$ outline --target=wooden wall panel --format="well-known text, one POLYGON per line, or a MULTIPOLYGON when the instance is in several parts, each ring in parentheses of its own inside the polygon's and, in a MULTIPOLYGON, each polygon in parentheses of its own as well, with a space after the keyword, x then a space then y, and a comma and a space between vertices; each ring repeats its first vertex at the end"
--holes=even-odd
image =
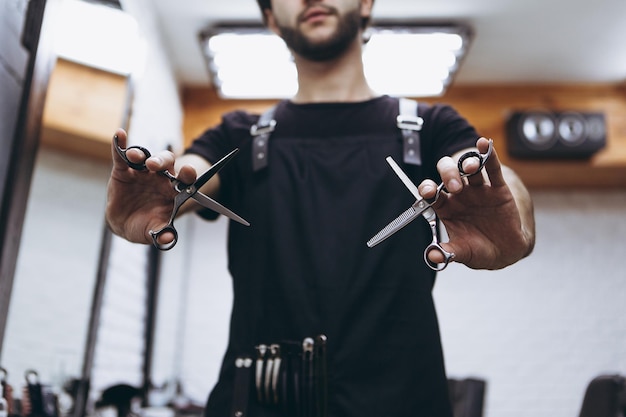
POLYGON ((453 105, 474 124, 483 135, 494 139, 500 156, 506 164, 514 168, 530 187, 591 187, 610 188, 626 186, 626 89, 619 85, 534 86, 509 86, 459 87, 452 90, 444 99, 453 105), (550 160, 546 161, 534 160, 528 161, 511 159, 507 154, 505 127, 506 121, 510 113, 516 110, 534 110, 532 109, 590 111, 604 112, 607 120, 608 136, 607 147, 586 161, 550 160))
POLYGON ((52 74, 43 117, 43 130, 41 140, 42 144, 80 155, 110 162, 111 158, 111 134, 119 127, 126 109, 126 100, 128 92, 128 77, 107 72, 65 60, 59 59, 52 74))
MULTIPOLYGON (((455 86, 444 97, 424 100, 432 103, 443 102, 451 104, 474 125, 483 136, 493 138, 499 155, 504 163, 514 168, 530 188, 626 188, 626 85, 511 85, 455 86), (608 146, 588 160, 580 161, 526 161, 513 159, 508 156, 506 144, 505 127, 508 115, 515 110, 531 110, 535 109, 589 111, 603 112, 606 116, 608 127, 608 146)), ((224 112, 241 108, 256 112, 261 111, 276 101, 238 100, 221 100, 212 88, 194 87, 183 90, 183 104, 185 112, 184 130, 185 144, 189 143, 207 128, 218 123, 224 112)))
MULTIPOLYGON (((482 135, 493 138, 501 159, 518 172, 528 186, 535 188, 626 188, 626 85, 507 85, 455 86, 444 97, 424 100, 432 103, 443 102, 451 104, 473 124, 482 135), (507 155, 505 127, 508 116, 515 110, 530 110, 534 109, 590 111, 604 112, 608 125, 608 146, 588 160, 581 161, 555 160, 514 160, 507 155)), ((110 161, 110 134, 118 126, 126 97, 128 80, 124 77, 60 60, 53 74, 44 117, 42 143, 82 155, 110 161)), ((206 129, 219 123, 223 113, 237 109, 261 112, 276 100, 222 100, 212 88, 188 87, 183 90, 184 123, 183 132, 186 145, 206 129)))
POLYGON ((182 89, 182 97, 184 114, 183 133, 185 145, 189 145, 193 139, 197 137, 206 129, 219 123, 222 115, 227 112, 239 109, 244 109, 253 112, 261 112, 277 101, 275 100, 225 100, 221 99, 213 88, 195 87, 182 89))

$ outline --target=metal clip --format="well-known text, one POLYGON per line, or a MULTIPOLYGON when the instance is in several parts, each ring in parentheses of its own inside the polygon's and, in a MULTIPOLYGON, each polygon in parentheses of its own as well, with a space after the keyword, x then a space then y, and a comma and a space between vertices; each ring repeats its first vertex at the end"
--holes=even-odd
POLYGON ((266 361, 266 364, 264 372, 264 397, 266 402, 269 403, 271 402, 273 397, 272 386, 273 386, 272 382, 274 363, 275 358, 270 346, 270 351, 266 361))
POLYGON ((254 171, 257 171, 267 166, 268 158, 268 144, 271 132, 273 132, 276 125, 276 121, 273 118, 268 121, 262 120, 257 124, 251 126, 250 133, 253 138, 252 162, 254 171))
POLYGON ((401 129, 405 129, 417 131, 421 131, 424 121, 421 117, 417 116, 403 115, 402 114, 397 116, 397 127, 401 129))
POLYGON ((258 354, 256 361, 255 383, 257 391, 257 396, 260 403, 263 403, 263 377, 265 361, 267 350, 267 346, 263 344, 256 346, 258 354))
POLYGON ((274 359, 271 381, 271 390, 273 394, 273 398, 274 404, 278 404, 279 400, 278 383, 280 375, 280 369, 282 360, 281 358, 280 345, 276 344, 272 344, 270 347, 271 354, 274 359))
POLYGON ((276 120, 272 119, 266 124, 256 124, 251 126, 250 130, 250 134, 253 136, 259 136, 264 134, 268 134, 274 131, 276 124, 276 120))

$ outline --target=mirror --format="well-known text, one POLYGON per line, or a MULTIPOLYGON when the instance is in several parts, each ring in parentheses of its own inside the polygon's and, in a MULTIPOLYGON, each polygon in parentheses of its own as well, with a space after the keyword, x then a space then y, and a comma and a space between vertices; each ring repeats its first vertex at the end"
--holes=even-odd
MULTIPOLYGON (((145 306, 141 291, 145 291, 145 281, 137 280, 129 292, 127 287, 121 291, 129 294, 123 302, 132 301, 131 312, 112 307, 107 314, 94 314, 98 294, 105 306, 120 305, 115 287, 95 295, 102 276, 102 251, 109 238, 103 223, 106 185, 110 172, 110 137, 115 128, 128 125, 132 87, 129 74, 122 69, 109 68, 100 54, 96 63, 70 55, 77 49, 61 50, 57 42, 55 49, 59 56, 48 85, 39 150, 32 155, 34 166, 15 270, 0 364, 3 368, 4 381, 12 386, 16 413, 29 395, 31 386, 39 384, 58 397, 58 407, 62 415, 71 415, 73 404, 70 393, 77 387, 70 382, 81 378, 89 343, 93 342, 91 327, 95 318, 99 331, 110 321, 123 324, 143 343, 142 329, 128 328, 131 323, 143 323, 145 306)), ((90 31, 106 35, 105 44, 115 47, 112 37, 95 25, 83 26, 91 20, 86 16, 66 15, 69 7, 87 10, 98 23, 111 22, 104 17, 114 14, 137 32, 137 27, 119 7, 118 1, 111 5, 66 0, 55 10, 53 30, 75 30, 67 36, 88 52, 103 51, 89 35, 90 31), (62 21, 63 17, 84 25, 77 27, 62 21)), ((125 379, 120 369, 128 369, 127 364, 119 363, 100 384, 125 379)), ((143 345, 135 343, 121 343, 121 349, 142 352, 143 345)), ((110 343, 104 330, 98 336, 102 343, 110 343)), ((118 40, 130 44, 128 36, 117 29, 114 33, 127 38, 118 40)), ((47 37, 63 40, 63 36, 49 32, 47 37)), ((137 375, 141 376, 142 366, 135 366, 137 375)), ((107 363, 102 354, 94 360, 107 363)), ((109 346, 105 351, 119 352, 109 346)), ((108 26, 120 28, 121 23, 108 26)), ((132 259, 142 262, 141 256, 132 259)), ((145 268, 139 272, 145 277, 145 268)))

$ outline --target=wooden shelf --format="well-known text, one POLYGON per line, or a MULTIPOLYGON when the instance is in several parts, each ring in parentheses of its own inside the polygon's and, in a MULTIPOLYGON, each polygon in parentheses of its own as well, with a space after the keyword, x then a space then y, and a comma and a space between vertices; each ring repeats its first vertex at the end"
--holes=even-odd
POLYGON ((81 156, 111 162, 111 137, 116 128, 120 127, 125 109, 128 85, 128 77, 103 71, 61 59, 58 59, 50 80, 43 117, 43 127, 41 137, 41 144, 81 156))

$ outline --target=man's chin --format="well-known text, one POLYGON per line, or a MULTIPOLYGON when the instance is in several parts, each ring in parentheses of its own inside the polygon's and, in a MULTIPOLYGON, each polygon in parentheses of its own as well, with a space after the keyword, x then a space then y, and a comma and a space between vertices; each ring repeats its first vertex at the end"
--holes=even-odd
POLYGON ((315 62, 329 62, 334 60, 341 56, 344 52, 346 48, 335 48, 337 47, 330 48, 326 46, 320 46, 316 48, 310 48, 306 50, 293 51, 298 55, 304 59, 315 62))

